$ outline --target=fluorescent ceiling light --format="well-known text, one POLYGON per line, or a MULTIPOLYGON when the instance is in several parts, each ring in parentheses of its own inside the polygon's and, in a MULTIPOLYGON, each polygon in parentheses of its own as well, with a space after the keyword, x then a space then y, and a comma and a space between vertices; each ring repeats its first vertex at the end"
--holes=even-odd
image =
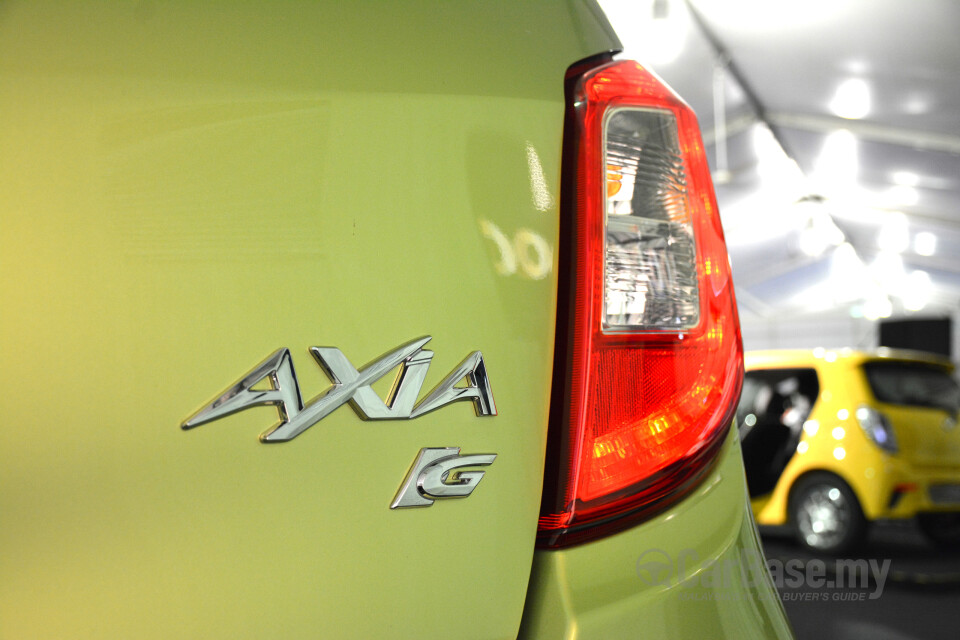
POLYGON ((848 73, 858 75, 866 74, 870 69, 870 65, 867 59, 848 59, 841 65, 848 73))
POLYGON ((892 181, 897 185, 912 187, 918 187, 920 180, 919 175, 913 172, 907 171, 897 171, 892 174, 892 181))
POLYGON ((887 293, 900 296, 906 288, 906 275, 902 258, 899 253, 891 251, 881 251, 870 266, 870 271, 874 279, 882 288, 887 293))
POLYGON ((752 146, 756 157, 756 171, 761 180, 760 189, 771 193, 775 192, 786 198, 796 200, 805 195, 804 176, 795 160, 789 157, 766 124, 757 124, 752 128, 751 137, 752 146))
POLYGON ((636 60, 655 69, 659 66, 666 66, 678 59, 685 46, 690 29, 690 19, 684 3, 676 0, 600 0, 600 6, 615 29, 624 47, 625 56, 636 60))
POLYGON ((881 228, 878 237, 878 245, 881 250, 887 252, 901 253, 906 250, 909 244, 909 238, 907 218, 902 212, 891 212, 886 221, 881 228))
POLYGON ((818 203, 799 203, 797 207, 809 207, 814 206, 818 208, 811 211, 807 226, 801 230, 799 237, 799 245, 802 252, 811 257, 820 257, 829 246, 838 246, 846 240, 843 233, 835 223, 829 213, 823 209, 823 205, 818 203))
POLYGON ((885 296, 879 296, 868 299, 863 306, 863 311, 864 317, 870 320, 876 320, 889 317, 892 313, 892 304, 889 298, 885 296))
POLYGON ((927 232, 918 232, 914 238, 914 250, 918 255, 925 256, 931 256, 936 252, 937 238, 933 233, 927 232))
POLYGON ((895 185, 887 190, 885 194, 886 199, 891 200, 894 204, 908 206, 915 205, 919 200, 919 193, 915 187, 904 185, 895 185))
POLYGON ((902 298, 904 306, 907 310, 914 311, 918 311, 924 308, 929 302, 932 296, 933 290, 932 282, 928 273, 921 270, 917 270, 912 272, 908 277, 902 298))
POLYGON ((835 303, 844 303, 862 298, 866 290, 876 286, 867 269, 854 248, 850 243, 844 242, 833 251, 830 268, 830 275, 827 283, 830 289, 830 296, 835 303))
POLYGON ((834 131, 827 135, 820 153, 815 161, 813 178, 819 187, 832 196, 842 195, 857 188, 856 181, 859 171, 858 147, 856 137, 848 130, 843 129, 834 131))
POLYGON ((913 115, 920 115, 929 112, 931 109, 931 102, 927 97, 919 95, 912 95, 905 100, 903 104, 903 110, 907 113, 913 115))
POLYGON ((850 119, 861 119, 870 113, 871 107, 871 98, 869 86, 866 81, 858 78, 850 78, 841 83, 828 106, 833 113, 843 118, 850 119))

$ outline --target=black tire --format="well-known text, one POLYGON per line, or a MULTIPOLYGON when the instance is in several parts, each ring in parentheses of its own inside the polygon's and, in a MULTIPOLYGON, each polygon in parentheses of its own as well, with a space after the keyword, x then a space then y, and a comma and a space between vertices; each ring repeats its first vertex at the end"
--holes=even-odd
POLYGON ((846 482, 834 474, 823 472, 816 472, 803 477, 794 485, 790 495, 789 507, 790 523, 797 541, 809 550, 817 553, 840 554, 863 543, 869 526, 856 495, 846 482))
POLYGON ((917 519, 921 530, 929 540, 939 547, 956 549, 960 547, 960 512, 949 512, 945 513, 924 513, 918 514, 917 519))

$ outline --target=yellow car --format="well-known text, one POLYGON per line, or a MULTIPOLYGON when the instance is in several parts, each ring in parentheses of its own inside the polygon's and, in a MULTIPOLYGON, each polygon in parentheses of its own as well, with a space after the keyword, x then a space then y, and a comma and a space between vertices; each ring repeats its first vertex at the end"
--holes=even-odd
POLYGON ((880 519, 903 519, 917 517, 920 527, 933 542, 947 546, 960 544, 960 431, 957 418, 960 394, 952 362, 937 356, 910 351, 884 349, 871 353, 817 349, 802 351, 770 351, 746 353, 745 361, 747 372, 737 415, 753 511, 759 525, 790 525, 800 543, 812 549, 834 553, 846 550, 863 540, 870 522, 880 519))

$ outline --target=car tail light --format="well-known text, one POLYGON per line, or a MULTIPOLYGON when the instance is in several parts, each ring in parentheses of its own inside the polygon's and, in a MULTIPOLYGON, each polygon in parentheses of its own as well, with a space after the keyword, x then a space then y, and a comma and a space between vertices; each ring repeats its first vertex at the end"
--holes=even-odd
POLYGON ((890 453, 895 453, 899 450, 894 431, 887 416, 878 410, 866 405, 860 405, 855 413, 856 420, 867 437, 880 448, 890 453))
POLYGON ((692 110, 649 71, 634 62, 619 61, 588 69, 574 68, 568 76, 568 112, 565 132, 559 306, 556 360, 544 490, 537 545, 550 548, 575 544, 620 530, 665 509, 691 490, 711 467, 732 419, 743 378, 742 347, 728 257, 698 126, 692 110))

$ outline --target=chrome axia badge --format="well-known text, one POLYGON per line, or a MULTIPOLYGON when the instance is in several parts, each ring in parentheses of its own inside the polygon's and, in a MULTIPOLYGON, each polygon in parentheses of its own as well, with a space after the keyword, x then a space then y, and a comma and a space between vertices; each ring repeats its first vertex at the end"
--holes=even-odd
POLYGON ((465 497, 471 494, 484 475, 484 471, 461 471, 467 467, 490 466, 496 458, 496 454, 459 455, 460 449, 455 446, 445 448, 422 448, 391 505, 391 509, 410 507, 431 506, 436 499, 459 497, 465 497))
POLYGON ((254 406, 269 405, 277 407, 281 421, 259 436, 262 442, 284 442, 292 439, 346 403, 364 420, 413 419, 458 400, 472 400, 477 416, 497 414, 481 351, 475 351, 469 355, 421 401, 416 403, 434 353, 422 348, 432 337, 426 336, 403 345, 357 370, 339 349, 332 347, 311 347, 310 352, 333 384, 304 407, 289 349, 283 348, 272 354, 214 400, 183 423, 181 428, 190 429, 254 406), (400 369, 386 403, 381 399, 370 386, 400 364, 400 369), (253 389, 266 379, 270 389, 253 389), (469 381, 466 387, 455 386, 465 378, 469 381))

